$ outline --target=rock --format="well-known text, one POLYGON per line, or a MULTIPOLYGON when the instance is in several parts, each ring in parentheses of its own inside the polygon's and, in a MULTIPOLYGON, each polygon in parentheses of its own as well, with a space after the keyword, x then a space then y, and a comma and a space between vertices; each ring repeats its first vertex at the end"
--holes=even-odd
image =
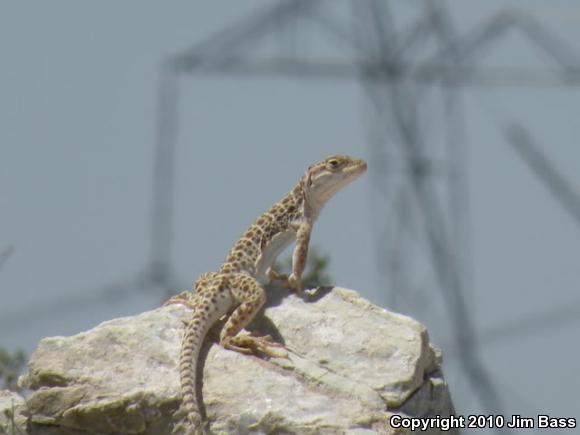
MULTIPOLYGON (((448 390, 440 372, 440 360, 429 343, 426 329, 411 318, 386 311, 369 303, 353 291, 336 288, 310 302, 291 296, 266 310, 266 316, 256 323, 259 329, 285 342, 290 357, 266 360, 225 350, 219 346, 211 346, 206 356, 203 374, 203 398, 213 434, 258 434, 279 433, 302 434, 397 434, 410 432, 390 427, 389 419, 392 414, 421 416, 453 414, 453 409, 448 390)), ((190 311, 183 306, 173 305, 129 317, 107 321, 90 330, 71 337, 53 337, 43 339, 29 361, 29 371, 20 380, 20 385, 33 391, 27 401, 33 433, 102 434, 155 434, 184 433, 184 415, 178 411, 180 402, 178 369, 177 365, 183 321, 189 319, 190 311)))
POLYGON ((14 392, 6 390, 0 390, 0 434, 13 434, 26 433, 26 424, 27 422, 25 400, 21 396, 14 392))

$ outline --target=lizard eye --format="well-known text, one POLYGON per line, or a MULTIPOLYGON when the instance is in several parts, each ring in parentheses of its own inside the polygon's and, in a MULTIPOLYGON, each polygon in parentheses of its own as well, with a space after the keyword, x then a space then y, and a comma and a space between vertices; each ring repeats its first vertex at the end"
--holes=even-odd
POLYGON ((339 161, 340 160, 332 158, 334 159, 330 159, 327 161, 327 165, 331 168, 329 169, 337 169, 339 165, 339 161))

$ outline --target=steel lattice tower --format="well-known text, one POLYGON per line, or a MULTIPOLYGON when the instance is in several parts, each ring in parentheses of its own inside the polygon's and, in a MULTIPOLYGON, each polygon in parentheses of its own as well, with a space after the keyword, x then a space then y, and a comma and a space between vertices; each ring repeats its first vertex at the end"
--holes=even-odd
POLYGON ((178 82, 182 77, 197 75, 260 76, 285 76, 303 80, 330 79, 359 81, 363 90, 374 194, 373 231, 377 234, 376 255, 381 284, 388 290, 388 306, 412 314, 429 325, 441 325, 441 319, 455 346, 461 350, 460 364, 483 408, 489 412, 500 412, 502 404, 494 386, 479 359, 477 337, 468 308, 469 288, 469 245, 466 161, 466 134, 463 119, 462 89, 467 86, 579 85, 580 81, 580 63, 536 21, 519 12, 501 12, 464 35, 458 35, 449 12, 442 1, 406 2, 387 0, 330 1, 326 0, 287 0, 231 25, 221 32, 163 62, 160 73, 158 130, 153 204, 151 280, 165 288, 172 289, 171 253, 173 177, 176 148, 178 82), (518 31, 553 60, 556 66, 545 70, 524 70, 520 68, 486 68, 475 64, 476 56, 500 43, 503 36, 510 30, 518 31), (310 53, 308 37, 331 42, 338 48, 331 56, 328 51, 321 55, 310 53), (435 135, 430 131, 428 120, 436 118, 442 127, 435 135))

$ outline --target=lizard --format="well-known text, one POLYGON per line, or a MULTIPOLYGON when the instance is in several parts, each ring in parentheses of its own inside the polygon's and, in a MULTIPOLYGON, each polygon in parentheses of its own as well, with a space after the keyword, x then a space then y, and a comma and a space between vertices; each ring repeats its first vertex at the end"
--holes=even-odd
POLYGON ((263 286, 271 280, 280 281, 291 290, 299 294, 302 290, 301 277, 305 267, 312 228, 323 206, 339 191, 366 171, 367 165, 364 160, 342 155, 332 155, 310 166, 289 193, 259 217, 253 223, 234 244, 218 270, 200 275, 194 285, 194 292, 183 292, 169 299, 165 304, 182 303, 194 311, 186 325, 182 340, 179 361, 182 403, 191 425, 197 430, 203 426, 195 392, 196 376, 199 353, 209 329, 225 315, 226 320, 220 334, 219 344, 225 348, 245 354, 252 354, 257 350, 271 356, 282 356, 276 348, 284 346, 273 341, 269 335, 261 337, 238 333, 249 324, 266 301, 266 292, 263 286), (273 265, 279 253, 292 243, 296 242, 292 257, 292 271, 287 277, 274 270, 273 265))

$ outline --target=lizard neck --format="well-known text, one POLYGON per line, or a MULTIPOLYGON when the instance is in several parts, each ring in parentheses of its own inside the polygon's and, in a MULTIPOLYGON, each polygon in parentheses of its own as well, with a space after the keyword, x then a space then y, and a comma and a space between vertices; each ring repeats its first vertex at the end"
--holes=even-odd
POLYGON ((317 198, 316 195, 313 195, 308 185, 309 179, 305 174, 301 179, 295 189, 300 190, 300 194, 302 198, 302 205, 303 213, 305 217, 314 221, 317 219, 320 212, 326 203, 328 201, 322 198, 317 198))

